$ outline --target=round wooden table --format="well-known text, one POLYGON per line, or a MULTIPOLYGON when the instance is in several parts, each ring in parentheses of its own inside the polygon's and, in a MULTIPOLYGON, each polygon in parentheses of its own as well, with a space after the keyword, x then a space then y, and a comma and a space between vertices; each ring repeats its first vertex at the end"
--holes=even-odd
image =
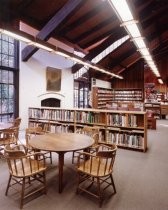
POLYGON ((47 151, 55 152, 58 154, 59 168, 59 193, 63 192, 62 191, 63 181, 63 172, 64 158, 64 154, 67 152, 78 151, 76 150, 86 149, 91 146, 94 142, 94 139, 91 137, 83 134, 71 133, 59 133, 53 134, 55 133, 48 133, 50 134, 39 135, 32 137, 29 141, 29 145, 31 146, 35 149, 47 151))

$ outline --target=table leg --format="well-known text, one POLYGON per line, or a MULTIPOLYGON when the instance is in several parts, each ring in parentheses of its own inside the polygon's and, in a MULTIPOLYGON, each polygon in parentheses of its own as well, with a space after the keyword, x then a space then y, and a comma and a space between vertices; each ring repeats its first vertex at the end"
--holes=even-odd
POLYGON ((64 159, 64 154, 65 153, 61 152, 57 155, 59 155, 59 193, 62 193, 63 183, 63 173, 64 159))

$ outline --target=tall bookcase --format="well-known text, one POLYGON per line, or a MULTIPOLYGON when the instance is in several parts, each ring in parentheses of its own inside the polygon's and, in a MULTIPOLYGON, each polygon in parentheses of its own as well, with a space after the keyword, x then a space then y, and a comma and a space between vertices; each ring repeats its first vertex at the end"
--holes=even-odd
POLYGON ((100 141, 106 142, 117 143, 118 147, 132 149, 146 152, 147 146, 147 125, 146 112, 138 111, 122 111, 118 110, 114 111, 110 110, 90 109, 73 109, 51 108, 43 107, 39 108, 29 107, 29 126, 43 125, 44 127, 46 124, 51 132, 75 132, 76 129, 84 127, 86 125, 93 126, 97 126, 99 129, 99 137, 100 141))
POLYGON ((112 103, 114 95, 113 92, 113 90, 111 89, 96 87, 92 87, 92 106, 93 108, 104 109, 106 108, 106 104, 108 103, 112 103))
POLYGON ((125 102, 132 102, 134 103, 139 102, 143 102, 144 98, 143 90, 141 89, 136 88, 118 89, 111 89, 96 87, 92 87, 92 107, 95 108, 101 109, 105 109, 107 104, 109 103, 112 104, 112 102, 120 103, 125 102))
POLYGON ((154 118, 159 119, 161 118, 161 106, 159 102, 156 103, 148 102, 144 104, 145 111, 147 112, 152 111, 153 113, 154 118))
POLYGON ((144 97, 143 90, 138 88, 126 88, 122 89, 114 89, 114 101, 129 101, 127 102, 132 101, 137 102, 145 100, 144 99, 144 97))

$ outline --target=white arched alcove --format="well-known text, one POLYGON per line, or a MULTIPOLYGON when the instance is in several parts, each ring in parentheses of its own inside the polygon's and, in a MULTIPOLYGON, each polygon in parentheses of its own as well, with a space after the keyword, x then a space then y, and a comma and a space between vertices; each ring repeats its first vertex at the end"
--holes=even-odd
POLYGON ((41 94, 38 96, 39 100, 39 104, 41 104, 41 101, 49 98, 59 99, 60 101, 60 107, 62 107, 64 103, 65 97, 62 93, 56 92, 48 92, 41 94))

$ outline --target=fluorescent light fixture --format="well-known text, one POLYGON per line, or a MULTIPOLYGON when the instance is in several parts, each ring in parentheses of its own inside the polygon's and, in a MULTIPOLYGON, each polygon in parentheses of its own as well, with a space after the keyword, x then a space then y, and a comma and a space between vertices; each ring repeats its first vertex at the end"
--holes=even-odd
POLYGON ((109 0, 110 4, 111 2, 112 4, 116 10, 116 11, 120 17, 123 22, 128 21, 133 19, 132 13, 131 12, 128 6, 126 1, 124 0, 109 0))
POLYGON ((70 58, 70 56, 62 52, 56 50, 56 51, 53 52, 55 53, 66 58, 70 58))
POLYGON ((152 57, 150 56, 152 55, 145 55, 144 58, 146 61, 153 61, 152 57))
POLYGON ((30 43, 30 45, 32 45, 41 49, 51 52, 53 51, 53 49, 46 46, 42 44, 34 42, 30 43))
POLYGON ((123 79, 123 77, 110 72, 106 69, 99 67, 93 63, 89 61, 82 60, 80 57, 66 51, 60 48, 58 48, 51 44, 37 38, 36 38, 33 36, 22 31, 13 32, 3 29, 0 28, 0 33, 5 34, 12 37, 17 40, 22 41, 28 44, 29 45, 34 46, 47 51, 50 52, 52 52, 76 62, 85 66, 89 67, 104 73, 120 79, 123 79))
POLYGON ((132 36, 133 38, 136 37, 134 38, 139 37, 141 36, 141 35, 139 30, 136 24, 131 24, 133 25, 127 25, 126 27, 128 31, 132 36))
POLYGON ((139 37, 134 37, 131 35, 133 38, 130 40, 133 41, 135 45, 136 45, 138 49, 142 48, 146 48, 146 45, 144 41, 144 37, 138 36, 139 37))
POLYGON ((139 52, 144 56, 150 55, 148 48, 142 48, 138 49, 139 52))
POLYGON ((160 84, 163 84, 163 82, 161 78, 159 78, 158 81, 160 84))
POLYGON ((153 60, 146 60, 146 61, 148 64, 149 65, 155 64, 153 60))
POLYGON ((126 21, 119 25, 122 26, 135 25, 137 25, 135 24, 139 22, 138 21, 133 19, 132 20, 126 21))
POLYGON ((131 37, 132 37, 131 41, 133 41, 136 46, 138 50, 144 58, 149 66, 156 76, 160 75, 157 68, 154 63, 152 57, 149 52, 144 41, 144 39, 141 35, 141 34, 137 25, 138 21, 134 19, 130 9, 129 8, 128 3, 127 5, 128 0, 108 0, 110 4, 116 13, 122 23, 121 22, 121 26, 123 26, 131 37))
POLYGON ((30 43, 31 41, 31 40, 22 36, 9 31, 1 29, 0 32, 1 33, 2 33, 11 37, 20 41, 27 42, 25 43, 30 43))

